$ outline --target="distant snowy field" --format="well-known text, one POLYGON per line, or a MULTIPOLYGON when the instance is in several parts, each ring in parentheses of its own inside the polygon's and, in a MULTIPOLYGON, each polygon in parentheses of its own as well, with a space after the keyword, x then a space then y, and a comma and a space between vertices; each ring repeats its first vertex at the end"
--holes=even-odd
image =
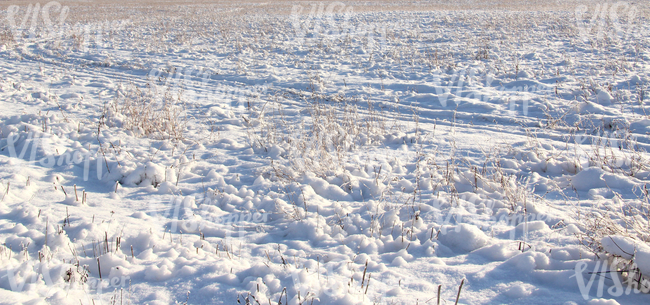
POLYGON ((650 302, 650 153, 650 37, 649 6, 644 2, 565 2, 560 4, 520 5, 510 2, 271 2, 136 4, 104 2, 97 7, 75 2, 3 5, 0 54, 0 303, 51 304, 524 304, 642 304, 650 302))

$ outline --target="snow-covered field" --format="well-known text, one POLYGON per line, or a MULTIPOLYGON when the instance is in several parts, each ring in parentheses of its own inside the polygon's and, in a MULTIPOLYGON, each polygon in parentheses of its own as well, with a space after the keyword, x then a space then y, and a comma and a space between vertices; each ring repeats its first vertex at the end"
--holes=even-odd
POLYGON ((152 3, 104 2, 94 6, 83 2, 3 5, 0 40, 0 303, 107 304, 546 304, 641 304, 650 302, 650 194, 650 106, 650 38, 649 7, 644 1, 607 3, 579 1, 535 4, 477 1, 360 2, 242 2, 152 3))

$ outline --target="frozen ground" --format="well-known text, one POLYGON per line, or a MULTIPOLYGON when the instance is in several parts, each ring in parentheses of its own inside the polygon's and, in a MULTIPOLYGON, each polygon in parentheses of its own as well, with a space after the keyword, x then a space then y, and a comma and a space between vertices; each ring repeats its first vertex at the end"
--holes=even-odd
POLYGON ((559 7, 464 1, 453 4, 423 1, 406 3, 324 2, 156 4, 103 3, 97 8, 74 2, 3 7, 0 50, 0 302, 34 304, 170 304, 454 304, 514 303, 519 304, 640 304, 649 302, 650 247, 648 243, 650 111, 647 107, 650 67, 648 8, 644 3, 563 2, 559 7))

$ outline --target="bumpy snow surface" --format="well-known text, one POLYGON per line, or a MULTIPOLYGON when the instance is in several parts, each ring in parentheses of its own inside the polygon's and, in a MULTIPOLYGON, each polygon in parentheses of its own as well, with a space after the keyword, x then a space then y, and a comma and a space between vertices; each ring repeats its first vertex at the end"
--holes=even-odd
POLYGON ((646 2, 567 2, 535 5, 496 1, 406 2, 129 3, 44 3, 3 7, 0 49, 0 302, 32 304, 455 304, 641 304, 650 302, 646 273, 650 275, 650 247, 648 243, 650 111, 650 51, 648 9, 646 2))

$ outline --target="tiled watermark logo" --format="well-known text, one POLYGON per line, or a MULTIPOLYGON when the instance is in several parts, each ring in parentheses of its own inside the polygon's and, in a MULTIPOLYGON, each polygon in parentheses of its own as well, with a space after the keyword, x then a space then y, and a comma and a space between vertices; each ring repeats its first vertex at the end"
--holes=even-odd
POLYGON ((626 42, 633 38, 636 32, 636 27, 639 25, 635 24, 637 16, 638 10, 636 6, 627 2, 619 1, 612 4, 606 2, 597 4, 593 7, 582 5, 576 7, 575 12, 576 23, 580 39, 585 42, 591 41, 601 41, 607 38, 616 41, 621 41, 626 42))

